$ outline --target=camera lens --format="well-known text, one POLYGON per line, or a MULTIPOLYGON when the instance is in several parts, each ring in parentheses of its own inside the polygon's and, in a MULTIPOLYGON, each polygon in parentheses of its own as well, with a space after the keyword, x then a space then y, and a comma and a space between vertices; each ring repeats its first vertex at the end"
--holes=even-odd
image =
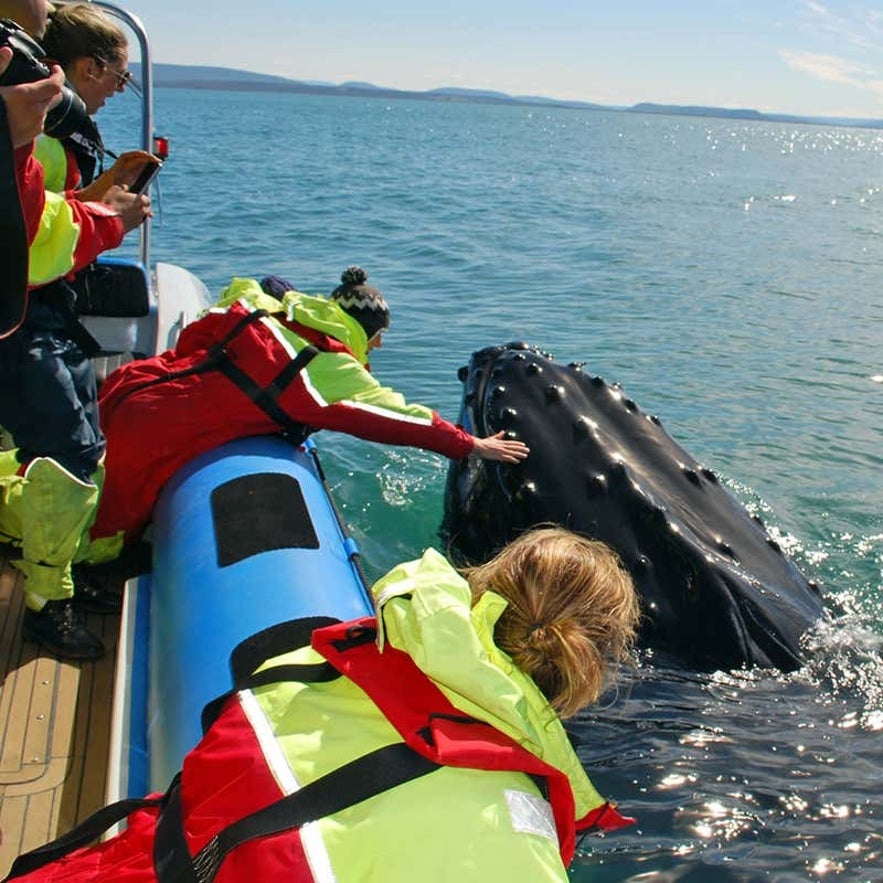
MULTIPOLYGON (((0 22, 0 46, 10 46, 13 51, 13 56, 4 74, 0 76, 0 85, 14 85, 42 80, 50 75, 50 69, 41 60, 46 56, 41 47, 13 20, 2 18, 0 22)), ((59 139, 63 139, 78 131, 87 130, 91 122, 84 102, 74 91, 68 82, 63 85, 61 100, 48 112, 44 126, 45 133, 59 139)))
POLYGON ((66 84, 62 89, 61 99, 47 114, 43 130, 46 134, 58 139, 66 138, 83 127, 88 117, 86 107, 83 100, 66 84))

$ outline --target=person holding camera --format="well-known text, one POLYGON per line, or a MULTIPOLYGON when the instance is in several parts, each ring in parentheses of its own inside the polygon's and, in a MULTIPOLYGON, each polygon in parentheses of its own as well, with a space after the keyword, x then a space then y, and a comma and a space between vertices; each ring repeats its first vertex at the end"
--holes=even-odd
POLYGON ((154 159, 149 153, 140 150, 128 151, 117 158, 110 170, 102 171, 107 152, 93 118, 109 99, 133 83, 128 68, 128 44, 124 32, 106 13, 89 3, 75 3, 60 7, 52 13, 41 43, 48 58, 60 64, 73 91, 83 102, 86 115, 75 132, 65 138, 46 133, 37 140, 37 156, 45 170, 47 189, 62 192, 80 191, 80 199, 100 199, 111 185, 130 186, 146 163, 154 159))
MULTIPOLYGON (((0 454, 0 534, 21 547, 21 557, 11 563, 26 576, 26 606, 21 635, 63 658, 94 659, 103 654, 103 643, 84 626, 83 608, 108 612, 115 605, 85 592, 80 605, 74 608, 72 566, 97 506, 104 441, 98 422, 96 384, 91 364, 83 348, 87 343, 73 311, 74 292, 65 282, 47 283, 90 264, 101 251, 118 246, 125 233, 136 228, 149 213, 149 200, 113 186, 99 204, 45 191, 42 166, 32 155, 33 142, 26 140, 43 108, 31 106, 29 118, 14 110, 15 127, 7 126, 17 145, 14 162, 24 240, 29 245, 26 280, 29 290, 24 320, 0 333, 0 424, 9 432, 18 448, 0 454)), ((0 95, 14 107, 30 95, 57 90, 59 74, 41 63, 42 50, 31 38, 41 35, 46 17, 44 0, 0 0, 4 68, 0 95), (51 87, 38 85, 41 80, 51 81, 51 87)))
MULTIPOLYGON (((0 18, 0 112, 2 179, 0 222, 5 228, 0 244, 4 251, 2 265, 4 298, 0 299, 0 341, 14 331, 23 319, 28 287, 42 285, 90 264, 101 252, 118 244, 120 239, 119 223, 109 218, 107 209, 123 218, 123 231, 140 222, 143 215, 139 202, 118 187, 105 188, 103 206, 92 206, 81 197, 61 207, 61 198, 46 196, 44 168, 33 156, 34 140, 45 129, 73 131, 77 126, 75 101, 82 107, 82 118, 86 118, 85 106, 65 84, 64 73, 58 65, 48 67, 38 60, 44 56, 38 44, 12 19, 0 18)), ((0 15, 17 13, 39 35, 45 27, 45 6, 35 0, 0 0, 0 15)))

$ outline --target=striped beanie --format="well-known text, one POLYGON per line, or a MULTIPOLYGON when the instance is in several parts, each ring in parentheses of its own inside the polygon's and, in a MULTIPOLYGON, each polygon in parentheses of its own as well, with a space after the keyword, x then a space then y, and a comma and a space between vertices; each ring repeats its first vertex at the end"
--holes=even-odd
POLYGON ((342 309, 361 324, 369 340, 377 333, 389 327, 390 321, 389 307, 380 291, 365 284, 369 275, 359 266, 350 266, 341 274, 341 284, 330 294, 330 299, 337 302, 342 309))

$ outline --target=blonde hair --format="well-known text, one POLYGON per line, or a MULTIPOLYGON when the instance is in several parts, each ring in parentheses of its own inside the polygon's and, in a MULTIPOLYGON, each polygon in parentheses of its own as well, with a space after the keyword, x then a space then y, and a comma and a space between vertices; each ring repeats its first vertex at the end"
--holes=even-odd
POLYGON ((561 717, 568 718, 595 701, 611 683, 617 664, 629 658, 640 617, 639 602, 632 580, 616 553, 603 542, 588 539, 560 527, 543 527, 526 532, 506 546, 493 559, 482 565, 461 569, 472 589, 473 603, 488 589, 506 598, 509 605, 496 624, 494 638, 497 646, 511 656, 516 665, 531 677, 561 717))
POLYGON ((123 58, 128 46, 125 33, 107 13, 90 3, 74 3, 57 7, 50 15, 42 45, 48 57, 56 61, 65 69, 78 58, 91 57, 105 63, 118 61, 123 58))

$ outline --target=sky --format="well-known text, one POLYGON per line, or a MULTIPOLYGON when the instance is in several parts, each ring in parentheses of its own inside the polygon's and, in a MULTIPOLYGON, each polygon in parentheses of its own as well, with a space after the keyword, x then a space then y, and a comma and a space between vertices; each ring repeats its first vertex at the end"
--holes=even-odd
POLYGON ((802 115, 883 119, 883 5, 845 0, 579 0, 443 0, 385 0, 207 0, 122 0, 122 5, 141 19, 149 32, 155 62, 222 66, 304 80, 336 83, 359 81, 387 87, 420 91, 447 86, 497 90, 513 95, 535 95, 626 107, 639 102, 717 106, 802 115))

